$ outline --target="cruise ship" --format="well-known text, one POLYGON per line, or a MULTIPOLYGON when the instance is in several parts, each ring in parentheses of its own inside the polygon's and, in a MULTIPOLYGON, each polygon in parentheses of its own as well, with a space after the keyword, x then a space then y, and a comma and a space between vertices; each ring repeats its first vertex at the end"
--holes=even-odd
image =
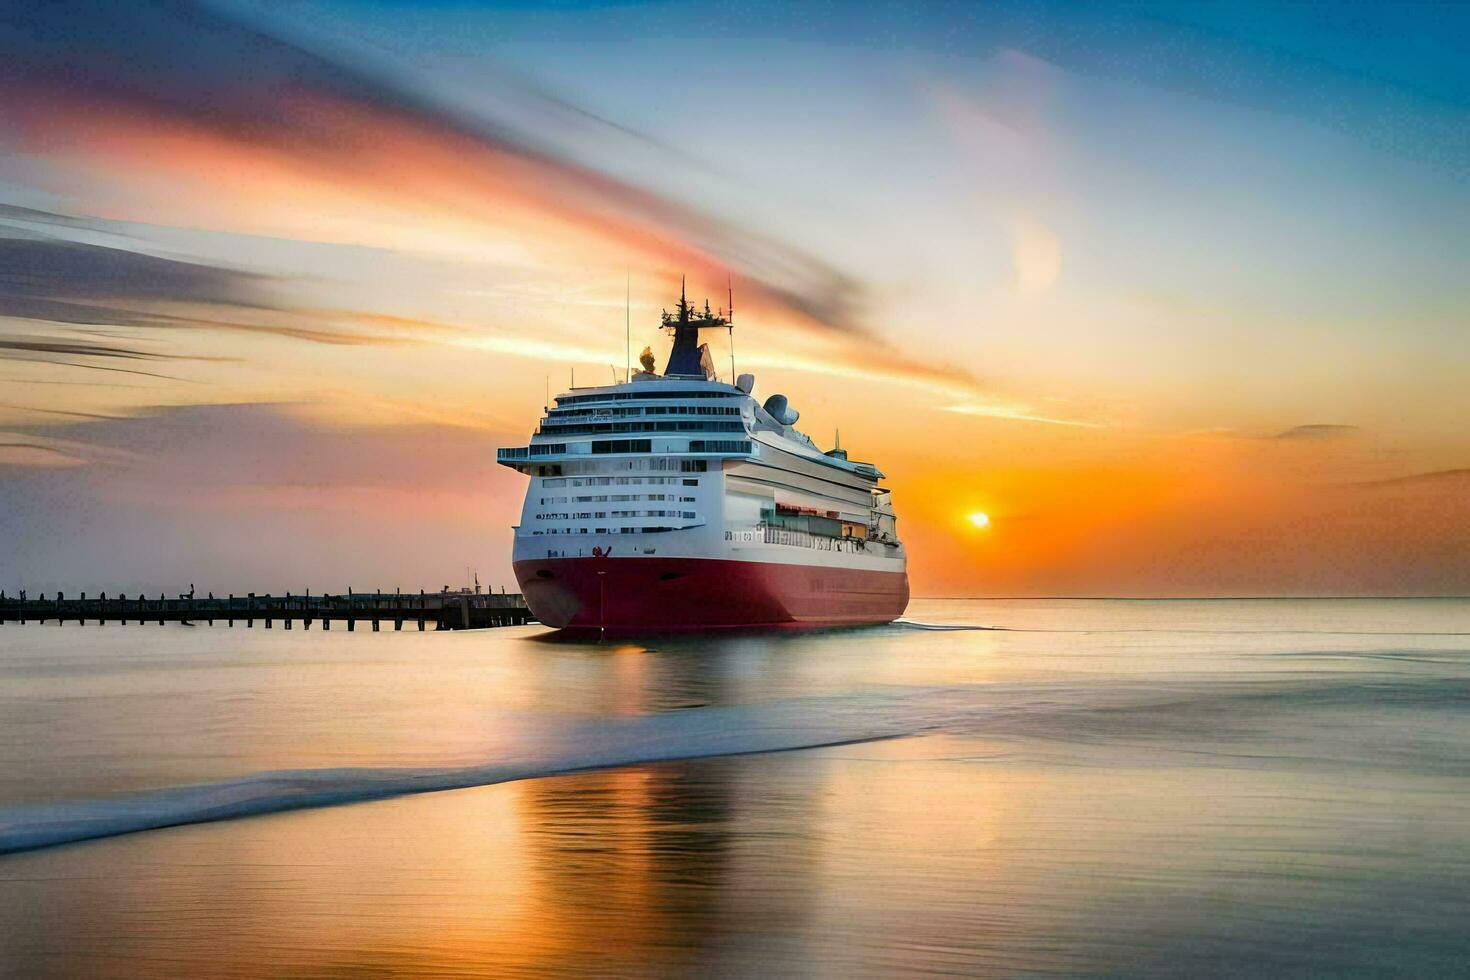
POLYGON ((530 477, 513 548, 513 570, 532 613, 545 625, 577 631, 619 632, 877 624, 900 617, 909 599, 905 549, 899 537, 891 496, 876 465, 851 460, 841 447, 824 451, 796 428, 799 413, 781 393, 757 400, 753 375, 741 373, 732 384, 719 380, 701 330, 732 331, 728 313, 691 306, 682 293, 675 312, 664 311, 662 325, 674 338, 664 373, 657 373, 651 349, 643 349, 642 368, 621 384, 574 388, 556 396, 527 445, 498 450, 497 461, 530 477))

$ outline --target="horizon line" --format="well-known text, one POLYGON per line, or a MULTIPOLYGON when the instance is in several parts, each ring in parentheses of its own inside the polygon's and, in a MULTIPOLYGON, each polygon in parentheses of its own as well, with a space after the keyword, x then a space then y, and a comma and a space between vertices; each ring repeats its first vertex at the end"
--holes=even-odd
POLYGON ((1470 594, 1416 594, 1412 595, 1229 595, 1207 596, 1164 596, 1057 595, 915 595, 910 599, 943 600, 963 600, 967 599, 992 601, 1031 600, 1157 601, 1282 601, 1305 600, 1394 600, 1449 599, 1470 600, 1470 594))

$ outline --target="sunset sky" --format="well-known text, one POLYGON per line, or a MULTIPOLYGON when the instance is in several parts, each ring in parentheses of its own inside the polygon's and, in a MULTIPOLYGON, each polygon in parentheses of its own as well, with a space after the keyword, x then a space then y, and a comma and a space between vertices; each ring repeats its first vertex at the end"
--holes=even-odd
POLYGON ((687 274, 691 293, 720 303, 734 279, 739 367, 757 374, 757 394, 788 393, 809 435, 881 466, 893 487, 916 595, 1470 594, 1470 6, 1396 4, 855 4, 345 2, 53 4, 0 0, 0 588, 242 592, 459 586, 471 575, 513 588, 508 557, 525 478, 494 464, 496 446, 525 444, 549 386, 602 383, 624 364, 624 295, 630 281, 633 348, 667 352, 656 318, 687 274))

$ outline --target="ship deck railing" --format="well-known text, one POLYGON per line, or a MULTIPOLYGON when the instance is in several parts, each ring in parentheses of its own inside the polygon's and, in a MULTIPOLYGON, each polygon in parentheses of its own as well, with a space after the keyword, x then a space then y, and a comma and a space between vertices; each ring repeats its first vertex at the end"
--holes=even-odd
POLYGON ((840 537, 831 537, 804 531, 781 528, 762 523, 749 530, 725 530, 725 541, 747 541, 753 538, 763 543, 812 548, 818 550, 848 553, 866 552, 869 539, 848 536, 840 537))

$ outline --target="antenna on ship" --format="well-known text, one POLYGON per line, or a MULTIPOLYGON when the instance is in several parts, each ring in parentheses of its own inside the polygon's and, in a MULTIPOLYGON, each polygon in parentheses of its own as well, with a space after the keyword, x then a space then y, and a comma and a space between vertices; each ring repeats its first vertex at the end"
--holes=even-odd
POLYGON ((735 365, 735 352, 733 340, 733 281, 731 273, 727 270, 728 306, 726 317, 729 340, 731 367, 731 383, 735 384, 737 380, 735 365))
POLYGON ((631 277, 630 271, 625 271, 625 369, 624 382, 631 381, 631 360, 630 317, 631 277))

